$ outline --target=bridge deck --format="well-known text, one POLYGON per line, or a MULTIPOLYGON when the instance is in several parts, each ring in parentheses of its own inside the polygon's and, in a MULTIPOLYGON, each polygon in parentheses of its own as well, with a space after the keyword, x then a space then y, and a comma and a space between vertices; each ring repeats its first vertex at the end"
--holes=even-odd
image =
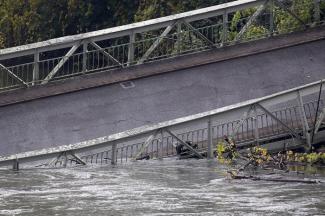
MULTIPOLYGON (((252 55, 260 55, 266 52, 273 52, 279 49, 287 49, 288 47, 299 46, 308 47, 307 43, 318 44, 317 47, 325 47, 322 42, 325 38, 325 25, 305 31, 292 33, 259 40, 235 45, 217 49, 190 54, 162 60, 155 62, 151 62, 141 65, 132 66, 127 68, 119 68, 111 70, 103 70, 93 74, 84 75, 64 80, 60 80, 43 85, 35 86, 31 88, 15 89, 5 92, 0 92, 0 106, 4 106, 52 96, 64 94, 96 87, 99 87, 111 84, 167 73, 188 70, 194 70, 201 71, 200 67, 205 65, 212 64, 211 67, 215 67, 220 62, 250 56, 249 59, 254 58, 252 55)), ((313 53, 306 56, 302 56, 298 58, 314 58, 313 53)), ((319 63, 317 60, 309 63, 319 63)), ((292 56, 292 53, 287 54, 292 56)), ((296 83, 298 85, 303 83, 296 83)))
POLYGON ((4 155, 50 147, 60 146, 69 143, 74 143, 116 133, 151 123, 156 123, 185 116, 263 96, 315 81, 324 77, 325 59, 325 44, 324 40, 313 42, 278 50, 216 63, 170 73, 134 80, 135 87, 126 90, 118 84, 110 85, 62 95, 35 100, 23 103, 0 107, 0 120, 1 132, 0 151, 4 155))
MULTIPOLYGON (((199 144, 200 149, 204 149, 207 144, 210 155, 214 147, 226 135, 233 138, 241 146, 245 145, 270 143, 270 147, 277 148, 273 142, 283 141, 280 147, 281 149, 284 141, 286 147, 301 146, 310 147, 314 143, 325 140, 322 133, 315 133, 315 141, 312 134, 316 121, 322 131, 325 111, 323 100, 317 99, 325 87, 322 80, 317 82, 268 96, 197 114, 152 125, 148 125, 119 133, 74 144, 16 154, 0 158, 0 165, 6 165, 19 162, 26 164, 31 163, 39 167, 41 161, 53 159, 51 163, 45 163, 46 166, 68 165, 75 163, 79 164, 96 163, 110 160, 114 164, 118 161, 122 162, 148 154, 152 157, 166 157, 175 155, 175 145, 189 141, 199 144), (312 100, 312 102, 302 103, 307 100, 312 100)), ((195 150, 191 150, 196 154, 200 155, 195 150)))
MULTIPOLYGON (((276 150, 300 148, 303 147, 302 142, 298 140, 284 127, 273 119, 267 113, 262 113, 257 116, 259 124, 258 130, 259 132, 259 140, 258 144, 262 146, 266 145, 269 150, 276 150)), ((139 157, 142 158, 147 155, 152 159, 157 158, 162 158, 173 157, 177 155, 175 146, 179 143, 173 136, 164 136, 162 141, 159 139, 155 139, 147 146, 139 157)), ((233 138, 239 148, 245 148, 257 145, 254 126, 254 118, 246 118, 233 138)), ((303 134, 303 125, 300 119, 298 106, 288 107, 288 108, 275 111, 272 113, 279 119, 298 133, 303 134)), ((208 145, 208 128, 204 127, 196 130, 190 130, 184 133, 178 134, 179 138, 184 141, 190 141, 193 143, 198 145, 198 152, 207 151, 208 145)), ((234 121, 212 126, 212 128, 214 149, 220 143, 225 143, 224 138, 225 136, 230 137, 240 120, 234 121)), ((124 163, 132 160, 144 145, 144 143, 131 143, 117 148, 117 152, 116 163, 124 163)), ((86 163, 93 164, 104 164, 111 163, 111 147, 107 150, 93 153, 88 155, 84 155, 81 157, 86 163)), ((306 111, 306 115, 309 125, 313 126, 316 111, 317 103, 316 101, 304 104, 304 108, 306 111)), ((70 165, 75 165, 75 161, 70 159, 70 165)), ((61 166, 63 162, 58 160, 57 166, 61 166)), ((323 130, 325 125, 323 125, 319 130, 323 130)), ((323 107, 323 101, 321 101, 321 107, 323 107)))

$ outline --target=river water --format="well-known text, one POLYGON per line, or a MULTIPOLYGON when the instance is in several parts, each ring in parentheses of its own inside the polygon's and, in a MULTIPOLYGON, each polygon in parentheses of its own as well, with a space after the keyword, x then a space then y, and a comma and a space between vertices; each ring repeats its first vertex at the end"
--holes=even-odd
MULTIPOLYGON (((325 183, 313 185, 298 183, 287 183, 241 180, 230 180, 225 177, 225 167, 219 166, 216 161, 196 160, 187 160, 182 161, 170 159, 159 161, 142 161, 120 165, 115 167, 107 166, 96 167, 92 166, 64 169, 39 169, 23 170, 16 172, 1 170, 0 175, 0 215, 29 215, 33 216, 60 215, 78 216, 91 215, 202 215, 325 215, 325 183)), ((325 173, 309 176, 325 182, 325 173)))

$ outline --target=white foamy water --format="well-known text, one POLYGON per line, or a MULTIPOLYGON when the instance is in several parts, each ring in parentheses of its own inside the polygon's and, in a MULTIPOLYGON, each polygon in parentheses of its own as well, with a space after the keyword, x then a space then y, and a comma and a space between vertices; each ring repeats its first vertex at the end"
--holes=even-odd
MULTIPOLYGON (((227 180, 224 176, 224 169, 213 161, 199 160, 177 161, 171 159, 159 161, 143 161, 113 167, 109 166, 95 167, 88 166, 72 169, 59 169, 47 170, 43 169, 29 170, 23 170, 17 173, 9 171, 0 171, 0 215, 76 215, 80 216, 87 215, 278 215, 325 215, 325 184, 310 185, 294 183, 285 183, 227 180)), ((316 177, 325 182, 325 175, 316 177)))

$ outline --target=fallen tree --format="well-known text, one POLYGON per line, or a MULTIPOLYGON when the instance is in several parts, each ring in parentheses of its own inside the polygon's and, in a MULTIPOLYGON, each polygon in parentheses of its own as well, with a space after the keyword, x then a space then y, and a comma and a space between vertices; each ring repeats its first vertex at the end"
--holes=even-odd
POLYGON ((320 165, 325 164, 325 153, 316 153, 314 152, 309 154, 303 153, 295 153, 291 151, 283 151, 276 154, 272 154, 268 153, 267 149, 262 148, 258 146, 239 152, 234 141, 226 136, 223 143, 219 143, 217 147, 217 157, 220 162, 229 166, 229 170, 227 172, 227 176, 233 179, 241 180, 244 179, 248 179, 254 181, 270 181, 274 182, 297 183, 314 184, 322 182, 317 180, 296 178, 290 178, 285 176, 281 177, 265 176, 262 177, 249 174, 246 173, 251 170, 277 170, 284 171, 281 173, 289 173, 288 166, 294 162, 302 162, 307 163, 311 165, 320 165), (237 169, 232 169, 237 165, 237 169))

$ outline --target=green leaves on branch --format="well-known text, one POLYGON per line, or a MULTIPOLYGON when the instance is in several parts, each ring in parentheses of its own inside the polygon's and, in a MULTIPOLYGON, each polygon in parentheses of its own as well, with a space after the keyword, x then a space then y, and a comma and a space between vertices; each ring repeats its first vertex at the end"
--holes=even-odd
MULTIPOLYGON (((232 1, 233 0, 196 0, 198 1, 186 0, 181 1, 173 0, 139 0, 135 1, 121 0, 57 0, 53 1, 45 0, 0 0, 0 48, 8 47, 30 43, 68 35, 76 34, 131 23, 137 21, 141 21, 206 7, 232 1)), ((282 33, 286 33, 301 28, 299 21, 292 16, 285 10, 276 5, 274 12, 274 27, 277 32, 282 33)), ((314 0, 291 0, 282 2, 305 23, 309 23, 313 21, 314 12, 314 0)), ((228 40, 232 41, 237 35, 250 17, 256 11, 256 7, 251 9, 243 10, 231 15, 229 26, 228 40)), ((257 18, 241 37, 245 40, 255 39, 268 34, 269 24, 270 26, 268 15, 257 18)), ((185 39, 191 39, 196 43, 203 43, 194 35, 184 35, 180 36, 185 39)), ((323 21, 325 14, 325 2, 321 0, 320 7, 320 16, 323 21)), ((221 29, 217 28, 214 30, 219 37, 214 41, 220 41, 221 29)), ((270 14, 270 7, 266 7, 265 12, 270 14)))
MULTIPOLYGON (((286 11, 283 9, 279 7, 275 7, 275 23, 277 30, 277 32, 281 34, 284 33, 293 32, 291 31, 302 29, 301 23, 295 18, 286 11)), ((287 5, 285 5, 305 23, 311 23, 313 18, 314 10, 313 12, 314 6, 314 0, 293 0, 291 4, 287 5)))

